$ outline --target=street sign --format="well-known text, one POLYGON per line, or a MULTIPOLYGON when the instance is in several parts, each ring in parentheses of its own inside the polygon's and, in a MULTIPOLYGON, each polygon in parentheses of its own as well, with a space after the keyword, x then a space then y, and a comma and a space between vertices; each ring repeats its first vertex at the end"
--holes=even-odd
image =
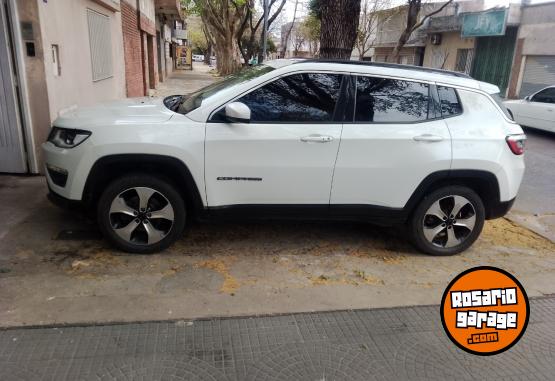
POLYGON ((487 11, 483 12, 463 14, 463 22, 461 35, 463 38, 485 36, 501 36, 505 34, 507 15, 507 8, 487 11))

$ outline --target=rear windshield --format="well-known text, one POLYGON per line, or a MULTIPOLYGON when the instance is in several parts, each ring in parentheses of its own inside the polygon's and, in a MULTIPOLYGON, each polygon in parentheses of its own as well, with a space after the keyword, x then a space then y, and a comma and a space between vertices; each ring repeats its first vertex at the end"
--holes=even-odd
POLYGON ((513 116, 505 106, 503 103, 503 99, 504 100, 501 96, 500 93, 492 93, 494 94, 490 94, 493 99, 501 109, 506 116, 511 120, 514 120, 513 116))

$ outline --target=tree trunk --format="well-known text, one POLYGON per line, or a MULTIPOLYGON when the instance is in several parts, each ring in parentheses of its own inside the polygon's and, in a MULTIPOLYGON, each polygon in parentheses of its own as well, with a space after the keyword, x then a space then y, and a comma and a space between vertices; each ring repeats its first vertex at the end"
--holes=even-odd
POLYGON ((241 63, 237 56, 239 50, 235 39, 231 35, 227 38, 216 38, 216 46, 215 46, 217 61, 217 69, 220 75, 225 76, 231 74, 235 72, 241 68, 241 63))
POLYGON ((357 34, 361 4, 361 0, 320 0, 322 17, 321 22, 320 47, 320 58, 343 59, 350 59, 352 50, 354 46, 357 34))
POLYGON ((208 40, 207 46, 206 53, 204 57, 204 63, 206 64, 210 64, 211 60, 212 52, 212 43, 209 41, 208 40))
POLYGON ((409 39, 412 33, 412 30, 404 30, 401 35, 392 53, 390 61, 397 63, 399 63, 400 57, 400 52, 401 50, 409 39))

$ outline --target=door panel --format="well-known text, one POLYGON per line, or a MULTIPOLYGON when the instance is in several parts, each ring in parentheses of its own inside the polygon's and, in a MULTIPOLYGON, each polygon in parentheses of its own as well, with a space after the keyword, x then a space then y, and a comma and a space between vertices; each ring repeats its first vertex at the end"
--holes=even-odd
POLYGON ((420 183, 431 173, 449 169, 451 162, 451 143, 449 131, 444 119, 435 119, 441 112, 455 114, 460 113, 456 94, 452 100, 446 99, 440 104, 434 101, 433 89, 430 85, 422 83, 381 78, 358 76, 357 81, 355 123, 344 124, 341 143, 335 168, 330 202, 331 206, 345 204, 362 204, 396 208, 403 208, 410 197, 420 183))
POLYGON ((14 71, 11 60, 12 54, 10 46, 8 20, 6 12, 7 8, 5 2, 2 0, 0 8, 0 91, 3 95, 0 99, 0 172, 17 173, 22 173, 27 171, 25 160, 21 127, 18 115, 18 110, 15 89, 14 71))
POLYGON ((328 204, 334 163, 339 145, 341 130, 341 124, 308 125, 304 124, 251 124, 208 123, 206 127, 206 172, 207 202, 210 207, 216 206, 242 204, 328 204), (330 136, 333 140, 326 142, 305 142, 301 139, 313 135, 330 136))
POLYGON ((449 170, 451 161, 451 143, 448 130, 443 119, 423 123, 401 124, 349 124, 344 126, 342 136, 341 144, 335 169, 330 204, 367 204, 395 208, 402 208, 420 183, 426 176, 436 171, 449 170), (415 137, 429 137, 437 141, 415 140, 415 137))
POLYGON ((295 204, 328 205, 334 165, 340 141, 342 124, 346 107, 340 100, 346 76, 326 73, 299 73, 280 78, 234 100, 245 104, 251 111, 250 123, 227 123, 224 108, 216 112, 206 126, 206 161, 205 174, 207 202, 210 207, 227 205, 248 204, 295 204))

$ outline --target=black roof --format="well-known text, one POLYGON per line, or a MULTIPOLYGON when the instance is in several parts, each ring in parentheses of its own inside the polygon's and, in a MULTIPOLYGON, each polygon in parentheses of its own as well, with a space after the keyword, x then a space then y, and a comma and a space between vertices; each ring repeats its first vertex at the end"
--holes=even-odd
POLYGON ((412 65, 407 65, 391 63, 374 62, 366 61, 352 60, 330 59, 305 59, 297 61, 296 63, 312 62, 356 65, 369 66, 389 68, 407 70, 441 74, 446 75, 463 78, 471 78, 470 76, 464 73, 432 68, 425 67, 412 65))

